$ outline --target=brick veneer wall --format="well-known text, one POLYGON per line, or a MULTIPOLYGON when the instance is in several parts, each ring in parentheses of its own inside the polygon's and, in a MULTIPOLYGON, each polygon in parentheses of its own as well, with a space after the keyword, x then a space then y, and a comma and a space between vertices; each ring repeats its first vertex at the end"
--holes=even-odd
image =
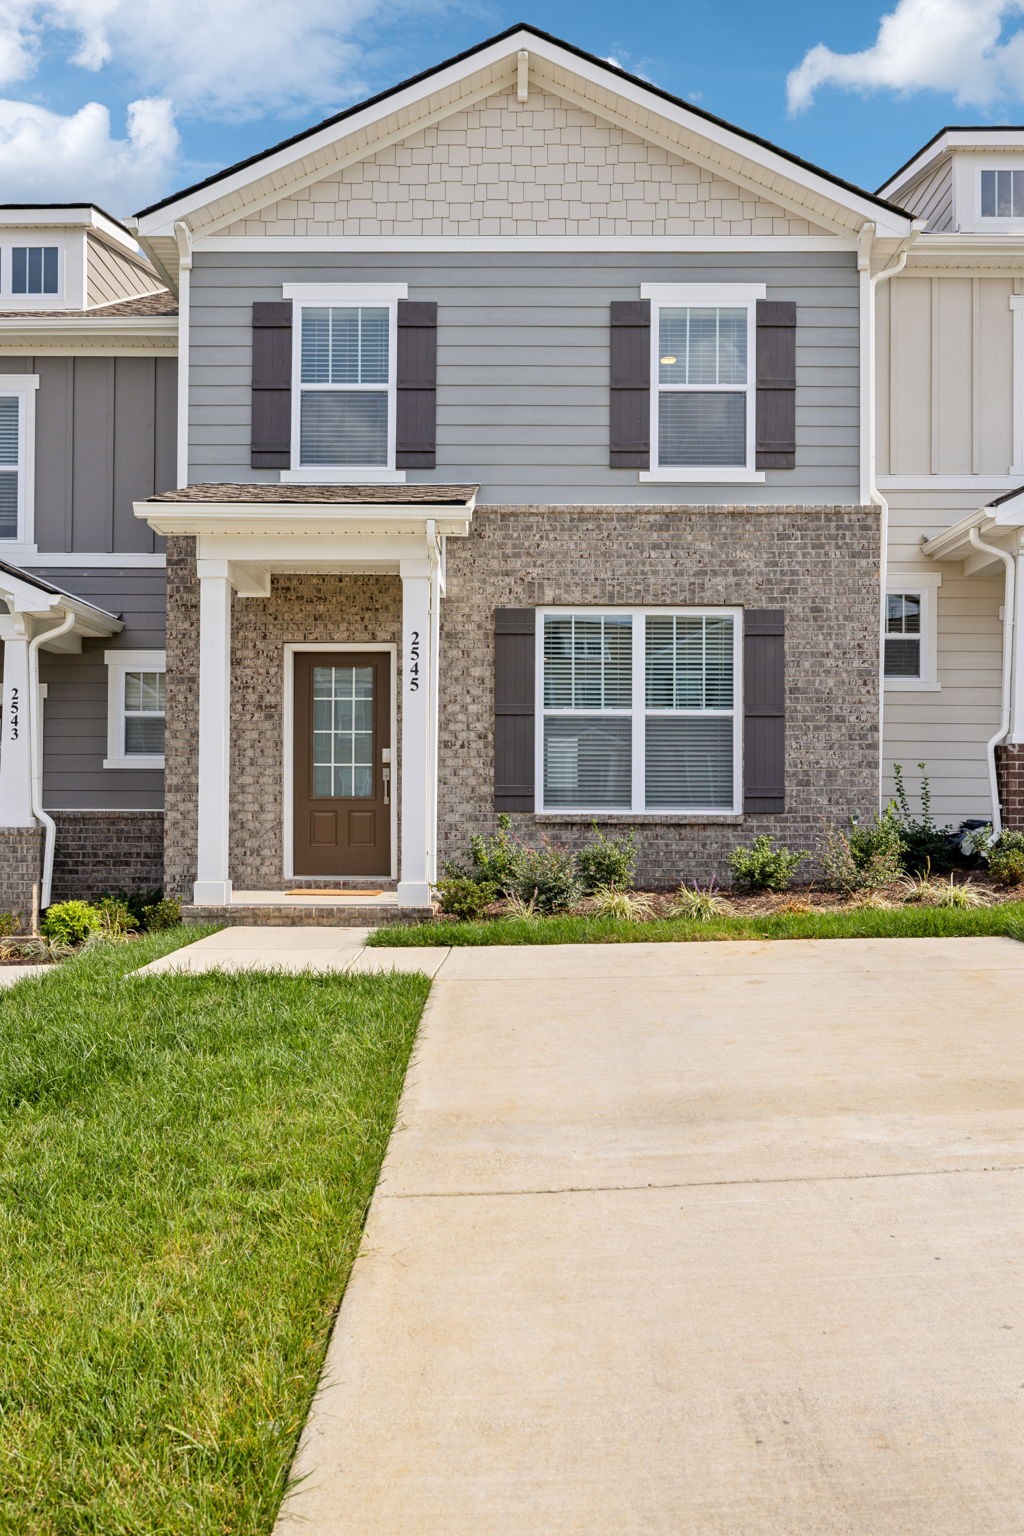
POLYGON ((996 763, 998 788, 1003 825, 1008 830, 1024 830, 1024 745, 1004 744, 996 747, 996 763))
MULTIPOLYGON (((397 576, 304 575, 274 576, 269 597, 232 600, 232 661, 230 875, 237 890, 280 889, 283 877, 283 660, 285 643, 399 644, 401 631, 401 582, 397 576)), ((168 893, 191 900, 195 876, 198 671, 198 594, 192 540, 175 539, 168 550, 166 861, 168 893)))
POLYGON ((37 827, 21 828, 0 828, 0 913, 14 913, 19 917, 23 931, 30 927, 33 905, 33 889, 41 880, 42 858, 42 829, 37 827))
POLYGON ((130 893, 143 893, 162 888, 164 881, 164 817, 161 811, 58 810, 52 813, 57 826, 51 900, 81 899, 90 900, 106 892, 124 890, 130 893))
MULTIPOLYGON (((495 608, 557 604, 658 605, 734 605, 785 609, 787 669, 786 810, 782 814, 688 822, 680 817, 636 822, 640 880, 656 886, 727 877, 726 854, 735 843, 769 831, 794 846, 812 847, 824 819, 871 815, 877 805, 879 524, 873 507, 514 507, 477 509, 470 539, 448 541, 447 593, 442 606, 439 821, 440 859, 462 858, 471 833, 493 829, 493 617, 495 608)), ((274 579, 269 599, 234 599, 233 612, 231 875, 238 889, 277 888, 282 878, 282 652, 285 641, 393 642, 400 636, 401 590, 397 577, 289 576, 274 579)), ((168 555, 167 887, 173 894, 189 896, 195 871, 196 825, 197 592, 190 540, 171 540, 168 555)), ((514 817, 519 834, 535 842, 542 832, 573 846, 587 838, 591 819, 525 815, 514 817)), ((629 817, 601 817, 601 825, 626 828, 629 817)))
MULTIPOLYGON (((639 879, 654 886, 728 878, 726 855, 733 845, 766 831, 795 847, 811 848, 822 820, 871 815, 877 805, 879 524, 873 507, 817 507, 747 508, 512 507, 479 509, 469 539, 448 542, 447 593, 442 607, 440 845, 442 857, 461 857, 471 833, 493 828, 493 609, 563 604, 638 605, 738 605, 786 610, 786 812, 688 823, 678 817, 636 821, 639 879)), ((577 845, 589 835, 591 819, 518 815, 512 818, 519 834, 535 842, 542 831, 561 843, 577 845)), ((629 818, 601 817, 601 825, 633 826, 629 818)))

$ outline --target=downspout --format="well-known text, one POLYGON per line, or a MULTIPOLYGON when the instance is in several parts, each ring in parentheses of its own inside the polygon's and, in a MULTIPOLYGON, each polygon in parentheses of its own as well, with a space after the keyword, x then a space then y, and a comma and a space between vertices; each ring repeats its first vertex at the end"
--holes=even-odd
POLYGON ((42 765, 43 761, 42 718, 39 701, 39 674, 38 653, 42 644, 60 638, 74 628, 75 614, 68 612, 58 625, 33 637, 28 646, 28 670, 29 676, 28 699, 31 752, 31 811, 44 828, 44 855, 40 910, 44 910, 50 903, 56 832, 56 823, 42 807, 42 765))
POLYGON ((878 287, 899 275, 906 265, 910 249, 923 227, 923 221, 917 221, 905 240, 894 263, 874 275, 870 273, 871 249, 875 232, 874 223, 862 226, 858 242, 858 268, 867 278, 868 304, 866 349, 868 440, 867 487, 869 501, 880 508, 880 583, 878 660, 879 682, 879 731, 878 792, 880 810, 883 802, 882 792, 885 700, 884 645, 887 587, 889 508, 886 498, 880 493, 876 481, 877 436, 876 365, 876 299, 878 287))
POLYGON ((994 837, 998 837, 1003 829, 996 762, 996 749, 1010 729, 1012 668, 1014 627, 1016 565, 1014 556, 1005 550, 984 541, 974 526, 969 531, 970 542, 978 550, 1002 561, 1005 569, 1004 589, 1003 645, 1001 700, 1001 714, 999 728, 986 744, 993 812, 992 823, 994 837))

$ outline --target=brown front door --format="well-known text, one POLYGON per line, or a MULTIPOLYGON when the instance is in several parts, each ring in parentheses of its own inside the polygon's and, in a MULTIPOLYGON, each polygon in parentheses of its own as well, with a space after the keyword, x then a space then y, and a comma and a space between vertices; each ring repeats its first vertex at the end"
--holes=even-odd
POLYGON ((391 868, 390 828, 391 812, 385 757, 390 755, 390 659, 385 653, 297 653, 294 662, 294 875, 299 876, 388 876, 391 868))

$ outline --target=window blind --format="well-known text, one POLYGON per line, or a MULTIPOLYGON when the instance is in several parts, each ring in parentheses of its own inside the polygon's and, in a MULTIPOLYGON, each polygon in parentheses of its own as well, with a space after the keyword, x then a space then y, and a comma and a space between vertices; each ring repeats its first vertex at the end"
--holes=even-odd
POLYGON ((20 428, 20 401, 18 396, 1 396, 0 401, 0 538, 16 538, 18 534, 20 428))

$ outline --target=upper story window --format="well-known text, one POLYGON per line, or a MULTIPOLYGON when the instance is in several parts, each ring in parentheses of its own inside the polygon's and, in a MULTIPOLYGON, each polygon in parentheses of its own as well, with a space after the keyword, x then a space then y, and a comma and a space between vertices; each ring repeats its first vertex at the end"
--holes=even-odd
POLYGON ((641 285, 641 295, 651 300, 651 478, 731 481, 761 479, 755 463, 756 306, 766 291, 762 285, 724 284, 652 285, 641 285))
POLYGON ((13 246, 11 253, 11 292, 17 296, 27 296, 58 295, 60 291, 59 272, 59 248, 55 245, 42 246, 13 246))
POLYGON ((546 811, 649 813, 733 813, 740 805, 741 748, 738 690, 741 618, 734 610, 584 610, 543 613, 538 633, 539 718, 537 806, 546 811))
POLYGON ((408 293, 406 284, 285 284, 282 296, 292 301, 292 419, 290 465, 281 478, 299 481, 391 480, 405 478, 396 468, 397 364, 398 302, 408 293))
POLYGON ((980 172, 980 213, 982 218, 1015 219, 1024 217, 1024 169, 985 169, 980 172))
POLYGON ((15 544, 27 549, 31 546, 33 517, 34 413, 38 375, 0 375, 0 547, 6 544, 5 555, 14 553, 9 546, 15 544))

